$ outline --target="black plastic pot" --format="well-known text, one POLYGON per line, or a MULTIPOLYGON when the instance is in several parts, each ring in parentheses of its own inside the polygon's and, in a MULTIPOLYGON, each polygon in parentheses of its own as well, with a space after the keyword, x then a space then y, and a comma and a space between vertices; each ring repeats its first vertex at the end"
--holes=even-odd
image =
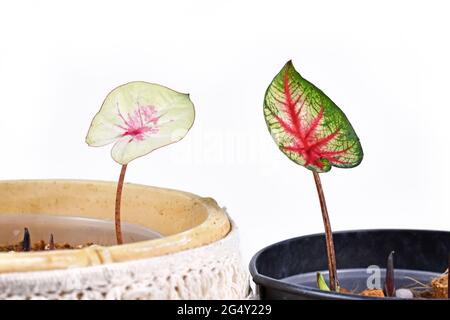
MULTIPOLYGON (((396 287, 407 287, 415 283, 412 279, 426 283, 447 269, 448 258, 450 250, 450 232, 421 230, 363 230, 335 232, 334 237, 339 280, 341 286, 351 290, 360 291, 366 288, 366 282, 368 277, 367 266, 378 265, 381 269, 381 284, 384 284, 384 278, 386 259, 391 251, 395 251, 395 271, 396 287)), ((261 299, 374 299, 353 294, 342 294, 317 290, 316 284, 316 271, 321 272, 328 281, 326 248, 324 234, 314 234, 286 240, 267 247, 258 252, 252 259, 250 263, 250 272, 257 287, 257 291, 261 299)))

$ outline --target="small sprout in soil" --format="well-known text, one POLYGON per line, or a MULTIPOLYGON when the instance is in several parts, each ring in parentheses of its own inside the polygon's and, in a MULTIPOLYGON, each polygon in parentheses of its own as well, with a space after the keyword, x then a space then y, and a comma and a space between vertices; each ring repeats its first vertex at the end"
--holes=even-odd
POLYGON ((24 234, 22 244, 22 251, 26 252, 31 250, 31 243, 30 234, 28 228, 25 227, 24 230, 24 234))
POLYGON ((330 291, 330 290, 323 276, 320 272, 317 272, 317 287, 321 290, 326 291, 330 291))
POLYGON ((386 273, 384 290, 387 297, 394 297, 395 295, 395 285, 394 264, 394 251, 392 251, 389 255, 387 259, 386 273))
POLYGON ((339 291, 335 251, 331 225, 319 173, 328 172, 332 167, 347 168, 355 167, 361 163, 363 156, 362 148, 358 138, 352 126, 346 116, 336 104, 319 89, 300 75, 295 69, 290 60, 275 77, 267 89, 264 100, 264 116, 270 133, 281 151, 292 161, 312 171, 319 198, 325 232, 325 236, 330 284, 330 291, 339 291))
POLYGON ((119 86, 109 93, 103 103, 100 110, 93 119, 86 138, 86 143, 90 146, 99 147, 114 143, 111 153, 112 158, 121 165, 121 169, 116 191, 115 212, 115 226, 117 243, 122 245, 123 239, 121 228, 121 201, 125 175, 128 163, 157 149, 181 140, 187 133, 193 124, 195 116, 195 110, 188 94, 180 93, 160 85, 140 81, 136 81, 119 86))
POLYGON ((48 245, 48 250, 53 250, 55 249, 54 238, 53 234, 51 234, 50 237, 48 245))
POLYGON ((24 251, 22 252, 39 251, 57 250, 76 249, 80 249, 88 247, 93 245, 92 241, 84 244, 74 245, 67 243, 55 243, 53 234, 51 234, 49 238, 49 242, 47 243, 42 239, 33 243, 31 241, 31 233, 28 228, 24 228, 24 233, 23 240, 19 242, 14 244, 0 245, 0 252, 17 252, 24 251))

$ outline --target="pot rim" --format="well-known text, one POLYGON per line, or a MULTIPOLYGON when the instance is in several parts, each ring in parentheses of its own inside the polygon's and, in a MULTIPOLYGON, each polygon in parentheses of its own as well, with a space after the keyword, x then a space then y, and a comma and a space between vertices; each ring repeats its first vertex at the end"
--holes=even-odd
MULTIPOLYGON (((224 238, 231 231, 231 225, 227 213, 218 205, 214 199, 202 197, 188 192, 178 190, 131 183, 126 183, 125 187, 150 190, 181 196, 193 201, 203 207, 207 213, 206 218, 198 224, 184 231, 161 238, 119 245, 107 246, 100 246, 96 245, 80 249, 47 251, 31 252, 10 252, 0 253, 0 273, 18 272, 41 271, 79 267, 83 267, 142 259, 169 254, 209 244, 224 238)), ((96 180, 70 179, 22 179, 20 180, 0 180, 0 185, 9 184, 17 185, 24 184, 35 184, 39 186, 57 185, 61 187, 65 185, 74 186, 90 185, 116 188, 117 182, 96 180)))
MULTIPOLYGON (((288 282, 283 282, 278 279, 272 278, 259 273, 256 267, 256 262, 263 252, 276 246, 281 245, 290 241, 303 239, 305 238, 319 236, 324 236, 324 233, 314 233, 287 239, 271 244, 261 249, 254 255, 250 261, 249 266, 250 273, 254 282, 258 285, 262 285, 267 287, 271 287, 277 290, 296 295, 302 294, 307 295, 314 299, 341 299, 345 298, 347 300, 405 300, 405 299, 393 297, 369 297, 352 294, 331 292, 323 291, 319 289, 297 284, 293 284, 288 282)), ((356 229, 342 230, 333 232, 333 235, 337 234, 350 233, 348 232, 356 233, 379 232, 383 231, 394 232, 407 231, 405 232, 440 233, 450 233, 450 231, 442 230, 418 229, 411 229, 407 228, 403 229, 395 228, 377 228, 375 229, 356 229)), ((432 299, 435 300, 449 300, 447 299, 432 299)))

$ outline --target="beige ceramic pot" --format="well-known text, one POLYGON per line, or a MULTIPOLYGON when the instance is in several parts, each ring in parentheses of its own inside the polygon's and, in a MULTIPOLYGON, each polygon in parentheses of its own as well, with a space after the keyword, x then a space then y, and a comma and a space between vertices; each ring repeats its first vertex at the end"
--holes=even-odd
POLYGON ((122 206, 123 227, 126 243, 120 246, 114 245, 113 215, 116 184, 111 182, 58 180, 34 180, 28 181, 0 181, 0 243, 14 239, 18 234, 23 224, 27 223, 32 235, 37 241, 44 233, 59 232, 56 241, 88 242, 94 241, 98 244, 84 249, 35 252, 0 252, 0 298, 15 298, 112 299, 233 298, 244 298, 247 293, 247 274, 241 263, 235 229, 225 213, 212 198, 203 198, 186 192, 132 184, 126 184, 123 191, 122 206))

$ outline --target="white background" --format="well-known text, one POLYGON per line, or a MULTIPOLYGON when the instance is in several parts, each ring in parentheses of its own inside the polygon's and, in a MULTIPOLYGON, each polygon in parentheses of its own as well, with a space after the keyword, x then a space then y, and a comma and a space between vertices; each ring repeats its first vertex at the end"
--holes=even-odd
POLYGON ((362 141, 365 157, 360 167, 347 170, 333 169, 322 177, 334 230, 385 227, 450 229, 450 144, 449 119, 450 31, 449 6, 443 1, 254 1, 5 1, 0 4, 0 133, 1 140, 0 179, 48 178, 117 179, 121 167, 109 157, 110 147, 89 148, 84 141, 89 124, 105 96, 113 87, 132 80, 143 80, 160 83, 182 92, 189 92, 197 110, 196 123, 186 139, 130 163, 126 181, 180 189, 214 198, 228 209, 240 228, 243 251, 246 259, 265 245, 294 236, 323 231, 320 210, 311 172, 296 165, 279 152, 267 131, 262 112, 264 92, 272 79, 287 60, 292 59, 301 74, 326 92, 346 113, 362 141))

